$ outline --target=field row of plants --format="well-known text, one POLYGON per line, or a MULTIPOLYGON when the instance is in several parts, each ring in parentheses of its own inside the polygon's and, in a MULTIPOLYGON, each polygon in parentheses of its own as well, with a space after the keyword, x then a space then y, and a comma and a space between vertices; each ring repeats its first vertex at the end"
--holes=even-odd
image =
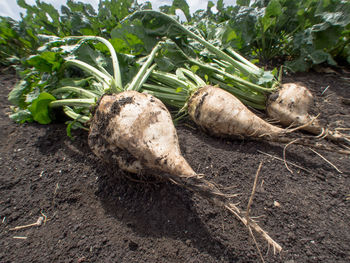
MULTIPOLYGON (((332 65, 350 63, 350 2, 343 0, 315 0, 299 1, 277 0, 238 0, 235 6, 224 6, 222 0, 217 1, 216 8, 217 12, 213 12, 214 3, 209 0, 207 10, 199 10, 191 15, 186 0, 174 0, 171 6, 163 6, 159 8, 164 13, 175 15, 177 9, 181 9, 187 20, 186 24, 213 44, 222 48, 231 47, 250 59, 257 59, 263 63, 276 59, 282 60, 287 68, 293 71, 305 71, 314 65, 325 63, 332 65)), ((6 17, 0 17, 0 63, 6 65, 19 62, 18 60, 36 52, 37 48, 43 44, 40 34, 57 36, 86 35, 101 36, 110 40, 118 52, 129 53, 136 55, 143 54, 150 51, 155 42, 144 40, 141 30, 142 25, 133 23, 133 30, 127 35, 127 25, 121 26, 120 21, 127 16, 137 10, 152 8, 151 3, 139 4, 135 1, 129 0, 104 0, 100 1, 97 12, 90 4, 70 0, 58 11, 52 5, 39 1, 33 6, 29 5, 23 0, 17 0, 18 5, 26 10, 19 21, 6 17)), ((174 33, 169 29, 169 35, 174 33)))

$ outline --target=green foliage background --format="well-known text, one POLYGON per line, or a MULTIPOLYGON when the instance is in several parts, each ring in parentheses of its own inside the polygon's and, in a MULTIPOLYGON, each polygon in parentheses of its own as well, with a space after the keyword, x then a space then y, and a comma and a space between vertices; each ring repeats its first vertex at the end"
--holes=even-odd
MULTIPOLYGON (((182 10, 187 21, 185 22, 192 30, 197 32, 215 45, 224 49, 230 46, 248 58, 257 59, 265 63, 277 58, 284 61, 285 66, 292 71, 306 71, 313 66, 324 63, 329 65, 350 64, 350 1, 342 0, 238 0, 235 6, 225 6, 222 0, 217 1, 216 5, 209 0, 207 10, 197 10, 194 14, 190 14, 189 7, 185 0, 174 0, 171 6, 162 6, 159 10, 175 16, 177 8, 182 10), (215 5, 217 12, 212 11, 215 5)), ((0 17, 0 64, 5 65, 18 64, 26 57, 36 53, 38 48, 46 42, 40 35, 51 35, 63 37, 73 35, 92 35, 105 37, 110 40, 118 52, 128 54, 139 55, 148 53, 157 41, 146 34, 142 24, 138 21, 121 25, 121 21, 127 16, 137 10, 153 8, 151 3, 138 4, 136 0, 101 0, 97 11, 89 4, 70 0, 58 11, 51 5, 38 0, 32 7, 23 0, 17 0, 18 5, 26 10, 19 21, 6 17, 0 17)))

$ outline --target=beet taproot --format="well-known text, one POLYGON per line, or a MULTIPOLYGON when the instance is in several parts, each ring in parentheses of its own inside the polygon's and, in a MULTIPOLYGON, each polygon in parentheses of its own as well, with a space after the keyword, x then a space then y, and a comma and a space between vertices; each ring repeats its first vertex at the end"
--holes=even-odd
POLYGON ((284 129, 272 125, 260 118, 255 114, 250 111, 247 107, 234 96, 226 91, 214 86, 206 86, 199 89, 193 94, 188 103, 188 112, 193 121, 203 129, 214 135, 226 137, 228 136, 249 137, 261 138, 263 137, 272 139, 281 134, 284 133, 284 129))

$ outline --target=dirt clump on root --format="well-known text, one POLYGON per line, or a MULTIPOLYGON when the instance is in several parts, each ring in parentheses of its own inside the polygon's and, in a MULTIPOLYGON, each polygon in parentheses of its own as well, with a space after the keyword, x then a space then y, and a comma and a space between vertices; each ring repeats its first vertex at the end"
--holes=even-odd
MULTIPOLYGON (((45 126, 33 123, 20 125, 14 123, 8 118, 9 106, 6 96, 16 81, 14 73, 3 71, 0 75, 0 224, 1 230, 0 249, 0 262, 187 262, 259 262, 258 253, 246 228, 231 215, 173 184, 149 179, 142 183, 126 179, 124 172, 114 165, 102 163, 89 149, 86 131, 74 131, 75 140, 67 138, 65 123, 56 123, 45 126), (11 232, 10 228, 36 222, 42 212, 48 219, 42 225, 11 232)), ((271 250, 265 258, 265 262, 327 262, 350 262, 350 164, 348 156, 316 150, 343 173, 338 172, 329 164, 306 147, 291 144, 286 151, 290 172, 283 162, 273 157, 283 158, 283 144, 213 138, 196 128, 192 121, 177 127, 181 150, 186 159, 197 172, 205 174, 207 179, 217 184, 228 193, 241 193, 234 200, 243 211, 247 205, 259 162, 263 162, 250 214, 253 218, 257 215, 259 224, 276 241, 283 247, 282 255, 273 256, 271 250), (289 163, 297 164, 304 169, 299 169, 289 163)), ((336 127, 346 127, 349 123, 350 107, 341 101, 349 96, 349 85, 337 75, 326 75, 312 72, 285 77, 284 82, 301 81, 310 88, 316 99, 316 110, 321 112, 320 120, 336 127)), ((264 256, 268 249, 265 241, 256 237, 264 256)))

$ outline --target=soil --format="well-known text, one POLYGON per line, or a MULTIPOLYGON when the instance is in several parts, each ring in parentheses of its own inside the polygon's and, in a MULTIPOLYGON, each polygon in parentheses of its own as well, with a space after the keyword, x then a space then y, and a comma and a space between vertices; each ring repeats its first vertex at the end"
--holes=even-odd
MULTIPOLYGON (((67 137, 64 123, 56 123, 44 126, 35 123, 19 125, 7 118, 10 111, 7 95, 16 80, 14 73, 4 70, 0 75, 0 222, 0 262, 236 262, 260 262, 260 257, 247 228, 230 214, 189 192, 171 183, 155 181, 137 182, 118 168, 106 165, 96 158, 88 148, 86 131, 74 131, 74 141, 67 137), (48 218, 44 224, 15 231, 9 229, 35 222, 43 214, 48 218)), ((342 172, 337 171, 333 166, 307 147, 291 145, 286 149, 286 160, 299 166, 288 165, 289 171, 283 161, 284 144, 212 138, 196 128, 192 122, 177 127, 181 148, 186 159, 197 172, 204 174, 228 193, 240 194, 232 200, 244 211, 248 202, 259 163, 263 162, 250 214, 269 235, 283 247, 283 251, 275 256, 262 238, 254 234, 266 262, 350 262, 350 167, 349 156, 342 154, 314 149, 342 172), (282 158, 278 160, 270 156, 282 158)), ((284 81, 300 81, 307 85, 316 96, 316 106, 314 110, 321 113, 321 119, 331 125, 341 127, 350 127, 350 106, 343 103, 350 95, 350 84, 343 79, 347 75, 310 72, 285 77, 284 81)))

